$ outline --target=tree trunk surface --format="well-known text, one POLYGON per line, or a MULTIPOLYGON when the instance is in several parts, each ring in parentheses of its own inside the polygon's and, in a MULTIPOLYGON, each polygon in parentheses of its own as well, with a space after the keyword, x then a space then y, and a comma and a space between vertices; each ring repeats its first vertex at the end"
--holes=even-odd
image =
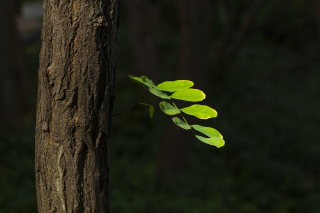
POLYGON ((42 33, 42 47, 40 55, 36 125, 36 155, 35 159, 37 200, 38 204, 38 212, 42 213, 89 212, 104 213, 109 211, 109 182, 108 145, 111 137, 112 125, 112 116, 114 97, 116 56, 116 39, 119 10, 119 0, 95 0, 91 1, 79 0, 44 0, 44 15, 42 33))
MULTIPOLYGON (((180 21, 181 39, 181 52, 178 75, 178 79, 185 80, 189 80, 193 81, 196 89, 203 89, 208 59, 207 54, 209 46, 209 41, 211 21, 211 7, 210 0, 201 0, 197 1, 193 0, 179 0, 180 21)), ((194 138, 192 134, 183 129, 178 127, 173 123, 171 123, 166 133, 157 162, 160 175, 166 178, 176 177, 184 171, 191 145, 191 138, 194 138)), ((187 117, 188 123, 193 124, 195 119, 187 117)), ((183 103, 184 105, 179 105, 179 107, 185 107, 190 105, 190 103, 183 103)))

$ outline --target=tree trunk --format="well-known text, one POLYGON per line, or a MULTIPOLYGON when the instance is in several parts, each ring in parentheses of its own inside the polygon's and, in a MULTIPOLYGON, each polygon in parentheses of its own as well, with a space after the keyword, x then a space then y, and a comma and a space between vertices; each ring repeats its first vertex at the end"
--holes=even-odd
POLYGON ((25 97, 29 88, 28 85, 28 80, 26 76, 26 67, 23 58, 23 51, 19 39, 16 22, 17 12, 17 1, 5 0, 1 2, 0 13, 0 103, 0 119, 11 129, 18 133, 21 132, 23 125, 23 118, 24 114, 22 104, 22 97, 25 97))
POLYGON ((102 213, 109 212, 109 180, 108 145, 111 137, 112 119, 112 114, 114 98, 116 56, 116 37, 118 21, 118 15, 119 0, 95 0, 91 1, 77 0, 44 0, 44 14, 42 34, 42 47, 40 55, 40 60, 36 125, 36 185, 38 205, 38 211, 42 213, 57 212, 93 212, 102 213))
MULTIPOLYGON (((211 7, 210 0, 179 0, 180 18, 181 40, 181 53, 178 76, 178 79, 185 80, 192 80, 195 84, 195 88, 202 89, 204 88, 206 70, 208 61, 207 54, 209 45, 209 41, 211 21, 211 7)), ((173 177, 179 175, 185 169, 188 154, 190 149, 192 135, 185 130, 178 127, 175 124, 171 123, 167 131, 158 159, 158 168, 161 175, 165 177, 173 177)), ((192 125, 192 119, 188 118, 188 119, 192 125)), ((178 107, 186 107, 180 105, 178 107)))
POLYGON ((157 54, 155 40, 155 32, 159 22, 160 10, 160 0, 130 0, 126 2, 129 23, 130 25, 131 35, 133 46, 133 52, 137 70, 136 74, 139 76, 142 75, 146 75, 154 81, 158 78, 157 58, 157 54))

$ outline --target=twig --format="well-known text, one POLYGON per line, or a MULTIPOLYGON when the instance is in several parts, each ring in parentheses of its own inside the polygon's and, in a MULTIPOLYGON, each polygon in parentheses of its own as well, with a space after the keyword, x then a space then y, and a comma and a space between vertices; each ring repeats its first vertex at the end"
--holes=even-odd
POLYGON ((146 94, 144 95, 136 102, 125 109, 118 113, 112 115, 113 117, 118 116, 125 112, 126 111, 134 107, 139 104, 140 101, 143 100, 146 94))
MULTIPOLYGON (((180 116, 182 117, 186 124, 190 126, 190 127, 192 126, 189 125, 187 121, 182 114, 182 112, 181 110, 180 116)), ((171 99, 172 104, 178 109, 179 109, 172 100, 171 99)), ((191 129, 192 133, 196 136, 196 135, 192 129, 192 127, 191 129)))

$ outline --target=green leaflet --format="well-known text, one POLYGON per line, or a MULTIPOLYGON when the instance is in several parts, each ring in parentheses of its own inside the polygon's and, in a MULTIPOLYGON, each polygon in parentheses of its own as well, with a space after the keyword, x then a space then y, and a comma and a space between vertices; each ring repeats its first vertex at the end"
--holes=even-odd
POLYGON ((160 90, 159 89, 150 87, 149 90, 150 92, 159 97, 165 99, 171 99, 171 98, 160 90))
POLYGON ((149 106, 151 105, 145 103, 139 102, 139 104, 149 106))
MULTIPOLYGON (((156 86, 150 79, 145 76, 137 77, 128 75, 132 81, 139 84, 146 89, 148 89, 144 86, 147 86, 149 91, 153 94, 161 98, 166 99, 177 99, 187 101, 195 102, 202 101, 206 96, 201 90, 190 88, 194 85, 192 81, 185 80, 167 81, 160 84, 156 86), (164 91, 169 92, 173 92, 172 96, 168 96, 164 91)), ((200 119, 207 119, 212 118, 217 116, 217 112, 213 109, 206 105, 194 104, 188 107, 180 109, 172 102, 173 105, 165 101, 161 101, 159 105, 161 109, 165 114, 172 115, 180 114, 182 110, 182 112, 196 117, 200 119)), ((223 136, 215 129, 210 127, 206 127, 198 125, 189 125, 185 118, 182 120, 177 117, 173 117, 173 122, 180 127, 187 130, 191 129, 194 134, 193 129, 209 137, 203 137, 199 135, 195 135, 197 139, 207 144, 215 146, 219 148, 225 145, 225 141, 223 140, 223 136)), ((139 102, 141 104, 149 106, 149 113, 151 119, 154 114, 154 107, 148 104, 139 102)))
POLYGON ((141 83, 143 83, 142 79, 140 77, 136 77, 134 76, 128 75, 132 80, 137 81, 141 83))
POLYGON ((217 137, 207 138, 197 135, 195 136, 201 141, 210 145, 217 146, 215 147, 219 148, 225 145, 225 141, 221 138, 217 137))
POLYGON ((209 137, 216 137, 223 138, 223 136, 215 129, 210 127, 206 127, 198 125, 191 125, 191 127, 200 132, 208 136, 209 137))
POLYGON ((201 90, 195 89, 183 89, 175 92, 170 96, 172 98, 181 100, 194 102, 201 101, 204 99, 205 99, 205 95, 201 90))
POLYGON ((187 130, 191 129, 191 127, 183 121, 180 119, 176 117, 172 118, 173 122, 180 127, 187 130))
POLYGON ((154 114, 154 109, 153 105, 148 104, 140 102, 139 103, 139 104, 149 106, 149 113, 151 120, 154 114))
POLYGON ((165 113, 169 115, 173 115, 181 113, 180 112, 180 110, 173 106, 169 103, 165 101, 161 101, 159 105, 161 110, 165 113))
POLYGON ((145 89, 147 89, 144 85, 142 79, 141 78, 129 75, 128 75, 132 81, 145 89))
POLYGON ((142 84, 148 86, 146 87, 153 88, 157 86, 149 79, 145 76, 140 77, 142 78, 138 77, 137 77, 129 75, 129 76, 131 79, 132 80, 136 83, 138 83, 140 85, 142 84))
POLYGON ((167 81, 162 83, 156 86, 160 89, 164 91, 173 92, 178 90, 185 89, 192 87, 195 84, 191 81, 185 80, 178 80, 174 81, 167 81))
POLYGON ((184 113, 194 116, 200 119, 205 119, 212 118, 217 116, 217 112, 213 109, 209 107, 204 105, 195 104, 188 107, 181 109, 184 113))
POLYGON ((153 105, 150 105, 149 108, 149 113, 151 120, 153 117, 154 113, 154 109, 153 105))
POLYGON ((151 81, 153 80, 151 80, 145 76, 141 76, 141 78, 144 84, 148 86, 149 87, 158 87, 151 81))

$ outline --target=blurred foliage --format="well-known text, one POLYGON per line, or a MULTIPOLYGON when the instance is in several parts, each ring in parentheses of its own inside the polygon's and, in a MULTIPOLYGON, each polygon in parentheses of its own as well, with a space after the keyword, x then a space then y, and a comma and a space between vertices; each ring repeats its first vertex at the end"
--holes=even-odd
POLYGON ((43 2, 43 0, 17 0, 19 1, 24 5, 29 5, 27 4, 34 3, 43 2))
POLYGON ((35 194, 36 192, 34 184, 34 136, 34 121, 31 125, 29 122, 27 133, 18 138, 13 135, 8 134, 8 130, 2 124, 0 127, 0 170, 1 168, 0 177, 0 187, 1 191, 0 196, 0 213, 27 212, 37 212, 36 203, 36 198, 35 194))
MULTIPOLYGON (((204 122, 204 126, 214 126, 222 132, 227 144, 220 150, 194 140, 193 148, 189 158, 187 171, 175 182, 160 179, 156 172, 155 163, 167 124, 172 121, 164 116, 158 116, 163 112, 156 106, 154 118, 150 121, 148 112, 144 106, 139 106, 130 112, 114 118, 114 130, 113 139, 110 145, 111 211, 124 213, 143 212, 231 213, 272 213, 320 213, 320 154, 319 132, 320 120, 320 88, 319 84, 320 74, 319 51, 316 14, 313 3, 300 0, 286 1, 269 1, 261 12, 252 31, 247 37, 236 56, 225 69, 212 59, 208 65, 207 82, 208 86, 207 99, 202 103, 214 107, 219 113, 218 117, 204 122)), ((30 98, 30 114, 26 120, 26 133, 18 138, 8 133, 4 126, 0 126, 0 213, 14 213, 19 212, 32 213, 36 212, 36 202, 34 184, 34 125, 36 92, 30 98)), ((161 80, 175 80, 179 58, 179 24, 176 4, 170 7, 171 1, 164 1, 166 11, 162 18, 163 25, 159 27, 157 34, 161 80)), ((136 101, 145 92, 130 81, 126 75, 134 73, 128 25, 123 15, 118 37, 119 54, 116 92, 117 96, 114 111, 118 112, 136 101)), ((36 75, 38 64, 39 44, 27 45, 26 50, 32 81, 36 88, 36 75)), ((215 56, 215 42, 219 36, 223 25, 223 19, 214 20, 210 58, 215 56)), ((150 104, 155 104, 160 100, 150 95, 150 104)))

